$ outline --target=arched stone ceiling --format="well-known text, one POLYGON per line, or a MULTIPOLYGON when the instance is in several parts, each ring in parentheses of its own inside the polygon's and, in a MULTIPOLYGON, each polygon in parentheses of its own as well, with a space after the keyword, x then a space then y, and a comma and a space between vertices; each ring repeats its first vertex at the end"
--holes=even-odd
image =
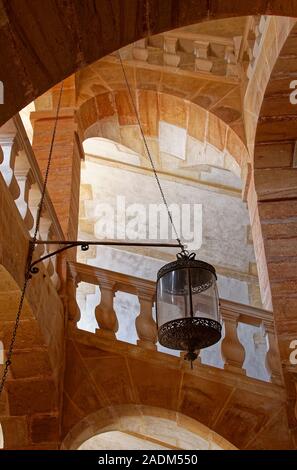
MULTIPOLYGON (((209 144, 218 155, 217 162, 213 165, 232 170, 238 174, 238 169, 248 158, 247 151, 242 141, 238 136, 229 126, 216 116, 197 105, 181 98, 152 90, 145 90, 141 89, 136 91, 136 100, 142 125, 152 153, 156 161, 159 159, 163 136, 172 129, 173 133, 180 130, 184 133, 185 147, 185 158, 187 164, 199 164, 199 148, 205 144, 209 144)), ((142 139, 133 107, 127 89, 122 89, 118 91, 100 94, 84 102, 78 110, 78 118, 83 138, 94 137, 103 137, 120 143, 140 154, 145 155, 142 139)), ((165 149, 165 153, 171 154, 171 149, 165 149)), ((179 156, 176 151, 175 157, 179 156)))
POLYGON ((111 2, 107 0, 87 0, 80 2, 73 0, 59 1, 49 0, 45 2, 25 2, 21 0, 0 0, 0 46, 1 54, 0 61, 1 79, 4 83, 5 91, 5 103, 0 110, 0 125, 5 122, 20 109, 60 81, 81 68, 118 49, 147 35, 148 31, 153 34, 205 20, 257 14, 265 14, 291 16, 297 16, 297 5, 295 1, 271 0, 256 0, 251 3, 244 0, 181 0, 177 1, 167 0, 123 0, 119 2, 111 2))
MULTIPOLYGON (((187 72, 174 67, 169 67, 161 65, 154 65, 131 60, 124 63, 125 71, 131 87, 140 90, 150 90, 170 95, 174 97, 183 98, 209 111, 225 122, 245 141, 244 128, 241 105, 241 83, 238 78, 232 77, 214 76, 210 73, 200 72, 187 72)), ((109 56, 83 69, 78 75, 78 95, 77 104, 80 105, 93 96, 103 93, 116 91, 127 88, 118 58, 113 56, 109 56)))

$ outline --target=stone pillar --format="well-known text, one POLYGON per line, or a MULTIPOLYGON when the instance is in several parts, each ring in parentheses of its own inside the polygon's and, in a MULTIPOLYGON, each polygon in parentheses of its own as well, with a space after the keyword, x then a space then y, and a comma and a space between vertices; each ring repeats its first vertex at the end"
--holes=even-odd
MULTIPOLYGON (((82 149, 78 135, 78 126, 76 121, 75 100, 75 86, 74 76, 64 81, 64 85, 61 102, 49 176, 47 188, 66 239, 77 239, 79 203, 80 171, 80 161, 83 155, 82 149)), ((33 140, 32 147, 44 177, 47 164, 55 121, 56 111, 61 84, 59 84, 44 95, 36 100, 36 111, 30 114, 33 127, 33 140)))

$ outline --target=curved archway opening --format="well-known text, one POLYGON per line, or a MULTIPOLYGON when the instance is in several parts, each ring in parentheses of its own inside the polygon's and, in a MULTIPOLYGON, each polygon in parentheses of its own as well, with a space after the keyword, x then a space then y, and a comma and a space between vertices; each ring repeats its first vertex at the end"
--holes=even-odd
MULTIPOLYGON (((201 218, 194 220, 195 240, 186 239, 189 249, 197 251, 202 259, 207 259, 215 265, 219 276, 219 291, 222 298, 245 304, 261 307, 261 303, 252 242, 250 235, 250 224, 246 203, 241 200, 242 185, 240 163, 247 158, 245 145, 226 124, 211 113, 199 106, 170 95, 151 91, 150 96, 155 98, 158 110, 150 121, 150 131, 146 117, 143 123, 146 137, 157 170, 165 189, 168 201, 185 211, 190 202, 200 206, 201 218), (236 139, 237 145, 231 148, 229 138, 236 139), (176 116, 176 107, 186 119, 176 116), (162 107, 166 102, 166 114, 162 107), (231 252, 237 255, 230 259, 231 252), (235 157, 229 152, 232 148, 235 157), (183 119, 185 127, 181 127, 183 119)), ((150 207, 159 205, 160 199, 145 152, 137 124, 124 124, 128 111, 126 97, 119 107, 114 94, 96 96, 97 104, 104 99, 112 103, 112 122, 106 116, 98 115, 90 100, 86 101, 80 110, 80 118, 86 139, 84 143, 85 157, 81 173, 80 238, 109 239, 136 237, 143 240, 151 237, 147 230, 153 228, 157 239, 167 239, 161 234, 164 215, 160 212, 154 220, 150 219, 150 207), (127 232, 127 216, 129 220, 129 230, 134 220, 133 230, 127 232), (108 139, 112 128, 114 140, 108 139)), ((154 280, 157 271, 164 263, 172 258, 172 249, 134 249, 106 247, 103 254, 101 249, 79 255, 81 261, 101 268, 154 280)), ((116 338, 136 345, 137 336, 133 321, 139 313, 139 302, 135 295, 118 292, 115 298, 115 307, 120 326, 116 338)), ((267 347, 258 328, 245 325, 239 328, 242 341, 248 344, 248 353, 245 366, 251 376, 266 379, 266 371, 260 366, 267 347), (261 354, 254 346, 259 339, 261 354)), ((97 327, 93 311, 100 301, 100 288, 80 284, 77 298, 82 314, 79 328, 89 331, 95 331, 97 327)), ((219 344, 202 352, 202 362, 223 368, 219 344)), ((184 214, 176 215, 172 207, 172 213, 178 227, 182 228, 184 214)), ((149 111, 150 102, 144 103, 141 111, 143 116, 149 111)), ((159 346, 158 349, 172 354, 172 352, 159 346)))
POLYGON ((73 428, 63 441, 62 449, 96 450, 101 449, 127 449, 131 450, 140 449, 149 449, 153 450, 160 449, 207 450, 236 450, 232 444, 204 425, 182 414, 165 409, 146 406, 128 405, 118 405, 111 408, 106 408, 86 417, 73 428))

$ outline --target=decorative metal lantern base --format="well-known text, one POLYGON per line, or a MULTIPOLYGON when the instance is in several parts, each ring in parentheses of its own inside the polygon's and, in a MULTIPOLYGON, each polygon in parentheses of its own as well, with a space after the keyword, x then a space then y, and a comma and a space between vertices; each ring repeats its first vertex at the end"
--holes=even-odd
POLYGON ((220 323, 212 319, 200 317, 198 318, 195 317, 191 318, 187 318, 177 319, 167 322, 159 328, 158 335, 160 344, 165 347, 176 350, 189 351, 185 358, 191 361, 193 361, 197 356, 194 351, 208 347, 220 341, 222 328, 220 323))

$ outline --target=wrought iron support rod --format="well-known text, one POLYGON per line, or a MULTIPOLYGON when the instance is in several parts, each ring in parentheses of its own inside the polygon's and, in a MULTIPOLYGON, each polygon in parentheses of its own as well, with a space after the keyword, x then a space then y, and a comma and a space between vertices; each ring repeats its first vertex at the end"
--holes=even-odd
POLYGON ((122 241, 120 240, 116 241, 112 240, 92 241, 64 241, 66 240, 48 241, 36 240, 35 244, 42 245, 68 245, 75 246, 90 245, 88 246, 94 245, 98 246, 103 245, 101 246, 107 245, 112 246, 125 246, 148 247, 165 247, 180 248, 179 243, 175 242, 170 243, 168 242, 155 242, 157 243, 147 242, 122 241))
POLYGON ((36 267, 36 265, 45 260, 62 252, 74 247, 81 246, 82 251, 87 251, 90 245, 95 246, 123 246, 146 247, 174 247, 172 248, 180 247, 179 243, 171 243, 159 242, 155 243, 147 242, 133 242, 108 240, 100 241, 67 241, 63 240, 51 241, 34 240, 30 240, 30 245, 62 245, 62 247, 38 259, 31 263, 28 269, 31 274, 35 274, 39 272, 39 268, 36 267))

